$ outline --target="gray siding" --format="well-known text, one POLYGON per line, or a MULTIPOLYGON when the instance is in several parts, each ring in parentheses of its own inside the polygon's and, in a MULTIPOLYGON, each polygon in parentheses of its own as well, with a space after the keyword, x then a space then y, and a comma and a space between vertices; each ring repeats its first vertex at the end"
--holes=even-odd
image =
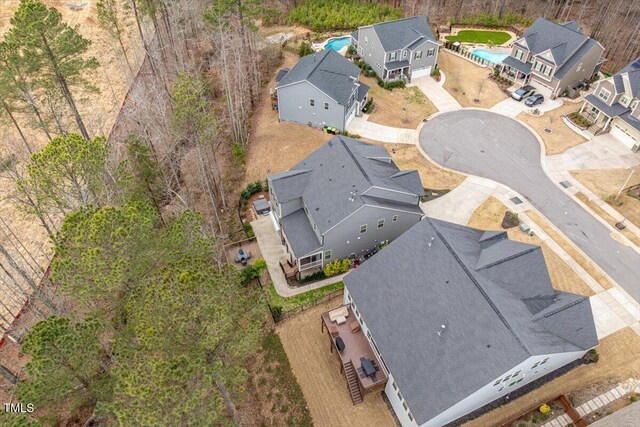
POLYGON ((609 105, 611 105, 619 99, 619 96, 616 96, 615 86, 609 78, 598 83, 593 93, 598 99, 604 102, 609 105), (607 90, 611 95, 607 101, 602 100, 599 96, 601 88, 607 90))
POLYGON ((282 217, 286 216, 302 208, 303 208, 302 198, 298 198, 290 201, 280 203, 280 208, 281 212, 279 212, 281 218, 282 217))
POLYGON ((591 77, 604 50, 599 44, 595 44, 579 62, 570 70, 564 76, 559 83, 558 89, 556 93, 557 95, 561 95, 565 89, 591 77))
POLYGON ((426 42, 417 47, 411 52, 410 67, 410 72, 422 69, 431 66, 433 69, 437 63, 437 58, 438 54, 439 46, 438 44, 430 41, 424 41, 426 42), (415 58, 415 52, 419 52, 417 51, 422 51, 422 58, 418 59, 415 58), (434 49, 434 54, 430 57, 428 56, 428 52, 430 49, 434 49))
POLYGON ((324 125, 335 127, 343 131, 345 123, 345 107, 341 105, 308 82, 305 81, 282 87, 278 89, 278 100, 279 118, 283 121, 291 121, 303 124, 310 124, 315 127, 320 127, 324 125), (314 99, 316 106, 310 107, 310 99, 314 99), (324 102, 329 102, 329 110, 324 109, 324 102))
POLYGON ((375 30, 371 27, 359 28, 358 46, 362 53, 361 54, 363 60, 372 67, 377 74, 381 77, 383 76, 383 67, 386 59, 385 52, 375 30), (367 38, 368 42, 366 44, 364 39, 367 38))
POLYGON ((392 241, 418 222, 422 217, 417 214, 397 211, 370 206, 365 206, 325 234, 323 250, 332 250, 332 260, 346 258, 354 252, 358 257, 369 252, 377 245, 386 240, 392 241), (359 234, 360 226, 367 224, 367 233, 359 234), (377 229, 377 222, 381 219, 385 220, 384 227, 377 229), (398 215, 397 221, 393 221, 393 215, 398 215))

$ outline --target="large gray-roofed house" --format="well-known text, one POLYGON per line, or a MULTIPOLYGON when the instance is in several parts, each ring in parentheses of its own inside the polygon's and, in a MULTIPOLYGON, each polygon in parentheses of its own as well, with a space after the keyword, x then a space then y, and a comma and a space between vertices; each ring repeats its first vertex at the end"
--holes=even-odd
POLYGON ((565 90, 574 86, 580 82, 591 78, 597 74, 604 59, 602 55, 605 49, 596 41, 583 34, 575 21, 556 23, 541 17, 535 21, 519 39, 514 42, 511 54, 502 63, 501 73, 512 79, 519 84, 531 84, 546 96, 554 98, 563 94, 565 90))
POLYGON ((308 156, 291 169, 268 177, 270 196, 274 214, 280 227, 282 239, 290 256, 290 261, 297 264, 300 271, 323 267, 327 262, 348 257, 357 258, 369 253, 384 242, 392 240, 421 219, 423 213, 419 206, 419 200, 424 191, 417 171, 401 171, 393 161, 387 150, 383 147, 340 136, 336 136, 308 156))
POLYGON ((277 84, 278 110, 280 120, 296 122, 316 127, 328 126, 343 130, 355 116, 360 114, 367 100, 368 86, 358 80, 360 69, 351 62, 333 50, 329 49, 302 57, 295 66, 286 72, 280 71, 277 76, 277 84))
POLYGON ((598 344, 589 298, 553 289, 540 247, 509 240, 505 232, 484 231, 428 218, 420 222, 360 267, 345 277, 345 304, 349 303, 380 357, 389 376, 386 392, 402 426, 439 426, 449 423, 578 358, 598 344))
POLYGON ((424 16, 416 16, 360 27, 351 34, 352 43, 363 60, 370 65, 380 78, 387 81, 400 79, 407 82, 414 78, 428 76, 436 65, 439 45, 424 16))
POLYGON ((640 150, 640 57, 610 77, 599 82, 591 94, 587 95, 580 112, 584 116, 592 123, 588 130, 595 135, 608 131, 625 145, 634 151, 640 150))

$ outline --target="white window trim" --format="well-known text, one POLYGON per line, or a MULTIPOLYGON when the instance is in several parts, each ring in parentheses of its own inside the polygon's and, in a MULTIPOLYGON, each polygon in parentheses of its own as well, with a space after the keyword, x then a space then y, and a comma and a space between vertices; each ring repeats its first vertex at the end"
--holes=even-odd
POLYGON ((367 232, 367 228, 368 228, 367 224, 362 224, 364 225, 361 225, 359 230, 360 230, 359 234, 365 234, 367 232), (363 232, 363 228, 364 226, 364 230, 363 232))
POLYGON ((395 61, 397 58, 397 51, 395 52, 391 52, 389 55, 389 61, 395 61))
POLYGON ((611 96, 611 92, 608 90, 602 87, 598 93, 598 98, 599 98, 606 102, 609 98, 611 96), (606 93, 606 97, 605 95, 606 93))
POLYGON ((408 51, 404 50, 402 56, 403 60, 405 58, 407 58, 407 52, 408 51))
POLYGON ((435 50, 434 48, 430 48, 427 52, 427 57, 430 57, 434 55, 435 50))
POLYGON ((332 258, 332 250, 330 249, 324 251, 324 259, 327 260, 332 258), (328 257, 327 255, 328 252, 328 257))
POLYGON ((392 219, 392 222, 396 222, 398 219, 398 215, 394 215, 392 219))
POLYGON ((424 53, 420 50, 421 51, 416 51, 414 55, 414 59, 421 59, 422 57, 422 53, 424 53))
POLYGON ((309 105, 310 107, 314 107, 315 105, 315 99, 311 98, 309 100, 309 105))
POLYGON ((329 104, 330 103, 326 102, 324 104, 324 110, 327 110, 328 112, 329 108, 329 104))
POLYGON ((385 219, 384 218, 379 220, 378 220, 377 224, 377 228, 379 229, 384 227, 385 223, 385 219))

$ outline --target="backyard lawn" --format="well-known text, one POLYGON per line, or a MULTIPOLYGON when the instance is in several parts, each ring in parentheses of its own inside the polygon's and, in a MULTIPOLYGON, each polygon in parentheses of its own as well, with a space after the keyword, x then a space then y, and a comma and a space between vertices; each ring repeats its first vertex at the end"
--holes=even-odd
POLYGON ((456 35, 446 36, 446 40, 451 41, 457 41, 463 43, 476 43, 496 45, 502 45, 511 39, 511 35, 505 32, 499 31, 475 30, 461 30, 456 35))
POLYGON ((282 297, 277 293, 273 284, 270 285, 269 292, 269 301, 272 307, 274 306, 278 306, 282 307, 284 312, 293 310, 304 305, 308 305, 330 293, 344 288, 344 284, 341 280, 337 282, 317 289, 312 290, 290 297, 282 297))
POLYGON ((370 113, 369 121, 376 123, 394 127, 409 128, 414 129, 427 117, 437 112, 436 108, 428 98, 424 95, 420 89, 416 87, 406 88, 397 88, 390 91, 379 86, 374 78, 361 76, 361 80, 370 87, 369 93, 369 97, 373 98, 374 107, 374 111, 370 113))
POLYGON ((362 403, 354 406, 351 400, 344 375, 340 374, 340 364, 336 352, 330 353, 330 342, 326 332, 321 334, 320 314, 343 304, 340 296, 301 313, 280 323, 276 327, 296 378, 306 399, 315 427, 351 426, 356 427, 392 427, 396 425, 392 414, 378 391, 366 395, 362 403))
POLYGON ((487 77, 491 74, 492 69, 488 67, 482 67, 441 49, 438 56, 438 65, 445 74, 446 79, 443 87, 464 107, 471 107, 490 108, 508 97, 487 77), (478 104, 473 101, 475 98, 479 99, 478 104))

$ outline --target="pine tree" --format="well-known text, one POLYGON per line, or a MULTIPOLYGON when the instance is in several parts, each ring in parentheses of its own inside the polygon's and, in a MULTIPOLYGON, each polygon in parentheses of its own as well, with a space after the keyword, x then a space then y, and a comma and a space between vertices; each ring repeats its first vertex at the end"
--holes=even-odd
POLYGON ((99 67, 98 61, 94 57, 84 58, 91 43, 88 39, 83 38, 76 29, 63 22, 61 14, 54 8, 49 8, 38 0, 24 0, 20 5, 11 20, 12 27, 9 31, 8 37, 16 41, 22 51, 23 56, 29 60, 30 74, 35 79, 56 82, 69 106, 80 131, 84 139, 90 139, 88 132, 79 112, 71 90, 73 87, 94 90, 98 90, 89 83, 86 73, 99 67))
POLYGON ((134 72, 123 43, 123 25, 121 16, 120 6, 117 0, 99 0, 96 4, 97 13, 97 17, 101 27, 107 31, 111 36, 113 38, 118 41, 120 47, 130 72, 133 76, 134 72))

